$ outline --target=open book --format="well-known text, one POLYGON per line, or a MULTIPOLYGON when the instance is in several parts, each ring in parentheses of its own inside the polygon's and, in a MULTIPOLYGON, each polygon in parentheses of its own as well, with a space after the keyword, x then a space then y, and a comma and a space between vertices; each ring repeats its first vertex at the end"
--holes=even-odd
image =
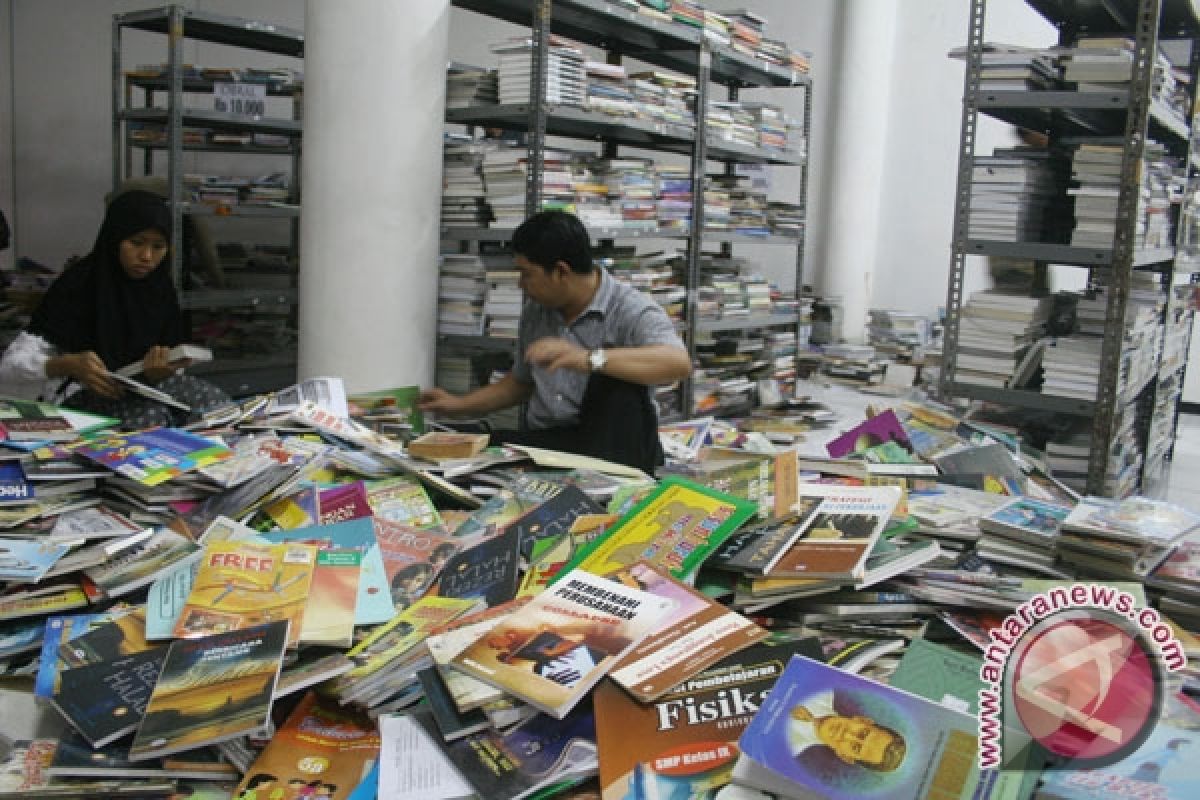
MULTIPOLYGON (((109 375, 126 389, 147 398, 185 412, 190 412, 191 408, 165 392, 134 379, 135 376, 143 372, 143 362, 139 360, 110 372, 109 375)), ((213 357, 212 351, 208 348, 199 345, 181 344, 171 348, 166 358, 171 365, 184 360, 190 363, 211 361, 213 357)))

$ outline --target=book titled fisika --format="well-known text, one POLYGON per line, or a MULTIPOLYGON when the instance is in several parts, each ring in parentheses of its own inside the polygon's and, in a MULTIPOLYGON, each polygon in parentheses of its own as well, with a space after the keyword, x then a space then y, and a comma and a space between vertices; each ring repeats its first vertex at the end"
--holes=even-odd
POLYGON ((520 613, 508 618, 449 661, 451 666, 497 687, 561 720, 604 674, 658 626, 676 602, 581 570, 573 570, 531 601, 520 613))

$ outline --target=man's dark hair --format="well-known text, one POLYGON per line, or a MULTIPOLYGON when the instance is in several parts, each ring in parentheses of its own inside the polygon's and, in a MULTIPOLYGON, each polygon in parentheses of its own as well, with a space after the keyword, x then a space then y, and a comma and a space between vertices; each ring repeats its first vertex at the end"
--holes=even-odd
POLYGON ((542 211, 528 218, 513 232, 512 243, 513 252, 548 271, 552 270, 557 261, 565 261, 573 272, 581 274, 591 273, 594 269, 591 254, 590 237, 585 227, 575 215, 561 211, 542 211))

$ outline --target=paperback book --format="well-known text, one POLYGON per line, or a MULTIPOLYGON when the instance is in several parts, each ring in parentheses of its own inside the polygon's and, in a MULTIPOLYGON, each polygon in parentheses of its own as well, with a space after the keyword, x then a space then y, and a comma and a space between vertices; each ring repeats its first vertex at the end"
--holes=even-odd
POLYGON ((563 575, 560 580, 530 601, 520 614, 509 617, 450 661, 451 666, 505 691, 561 720, 611 668, 657 627, 675 605, 674 601, 577 569, 563 575))
POLYGON ((355 620, 355 605, 361 573, 361 553, 354 550, 322 549, 317 551, 312 580, 303 611, 299 641, 309 644, 347 648, 352 645, 355 620))
POLYGON ((58 686, 51 701, 72 726, 97 749, 135 730, 141 721, 164 661, 165 648, 155 648, 131 656, 61 671, 58 686))
POLYGON ((233 455, 230 449, 198 435, 174 428, 157 428, 133 433, 111 433, 89 440, 74 450, 80 455, 146 486, 156 486, 190 471, 215 463, 233 455))
POLYGON ((425 593, 436 580, 449 560, 459 551, 460 543, 456 538, 406 523, 379 517, 373 519, 376 537, 391 590, 392 602, 399 609, 406 608, 425 593))
POLYGON ((452 556, 441 571, 438 583, 437 593, 440 597, 479 600, 489 606, 496 606, 515 598, 520 576, 519 537, 517 530, 509 528, 504 531, 452 556))
POLYGON ((741 752, 733 773, 734 782, 789 797, 818 796, 838 800, 875 796, 892 798, 963 797, 972 790, 970 765, 977 759, 977 719, 927 700, 801 656, 794 656, 738 742, 741 752))
POLYGON ((182 639, 171 643, 130 751, 130 759, 137 760, 159 757, 222 741, 264 729, 268 723, 275 686, 288 638, 288 621, 280 620, 256 627, 216 634, 200 639, 182 639))
POLYGON ((667 477, 644 499, 623 516, 603 535, 578 550, 560 575, 577 568, 596 574, 607 574, 642 560, 668 571, 673 577, 683 580, 691 579, 699 567, 739 527, 758 512, 756 504, 679 478, 667 477))

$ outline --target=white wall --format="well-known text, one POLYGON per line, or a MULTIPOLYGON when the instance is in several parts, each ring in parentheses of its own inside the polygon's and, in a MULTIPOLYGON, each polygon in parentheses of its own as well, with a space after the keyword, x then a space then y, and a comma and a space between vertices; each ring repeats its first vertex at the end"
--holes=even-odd
MULTIPOLYGON (((877 187, 862 187, 862 191, 878 191, 882 199, 872 307, 909 310, 932 315, 945 303, 951 253, 958 142, 961 126, 964 61, 947 58, 948 51, 967 42, 969 3, 953 0, 900 0, 894 63, 889 77, 889 125, 884 172, 877 187)), ((984 41, 1048 47, 1056 42, 1055 30, 1022 0, 988 0, 984 41)), ((1017 143, 1010 126, 980 115, 976 151, 981 154, 1017 143)), ((966 292, 988 285, 985 260, 972 257, 968 265, 966 292)))

